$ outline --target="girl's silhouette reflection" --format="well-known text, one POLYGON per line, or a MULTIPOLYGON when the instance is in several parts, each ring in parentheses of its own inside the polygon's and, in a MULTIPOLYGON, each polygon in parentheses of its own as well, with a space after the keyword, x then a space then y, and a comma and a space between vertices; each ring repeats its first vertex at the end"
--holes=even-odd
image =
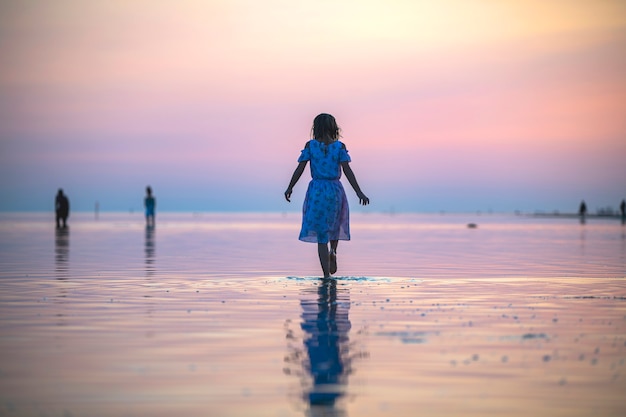
MULTIPOLYGON (((291 354, 286 360, 297 365, 298 370, 287 370, 288 373, 302 374, 303 399, 307 404, 308 415, 345 416, 345 411, 337 406, 337 400, 345 395, 349 376, 352 372, 352 357, 349 336, 351 325, 349 318, 350 301, 348 287, 338 287, 336 279, 322 279, 317 287, 302 291, 304 296, 301 301, 302 313, 301 328, 303 332, 302 346, 290 345, 291 354), (300 373, 300 365, 305 372, 300 373)), ((287 339, 295 340, 294 334, 289 329, 287 339)))

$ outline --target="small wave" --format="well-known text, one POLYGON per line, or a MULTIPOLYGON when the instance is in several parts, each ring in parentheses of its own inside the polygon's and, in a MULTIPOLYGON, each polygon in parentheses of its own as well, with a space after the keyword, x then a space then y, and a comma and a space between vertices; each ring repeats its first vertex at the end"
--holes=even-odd
MULTIPOLYGON (((391 282, 393 278, 386 277, 382 277, 350 276, 339 276, 329 278, 338 281, 343 281, 366 282, 391 282)), ((322 279, 321 277, 307 277, 289 276, 285 278, 289 280, 302 281, 318 281, 322 279)))
POLYGON ((403 344, 423 344, 428 342, 428 335, 438 335, 440 332, 431 332, 417 331, 413 332, 405 331, 381 331, 374 334, 377 336, 392 338, 396 338, 400 340, 403 344))

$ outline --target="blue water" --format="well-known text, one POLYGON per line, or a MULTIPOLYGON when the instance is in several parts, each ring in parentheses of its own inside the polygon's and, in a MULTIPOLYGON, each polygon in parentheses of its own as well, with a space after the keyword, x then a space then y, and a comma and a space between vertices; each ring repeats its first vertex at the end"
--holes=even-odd
MULTIPOLYGON (((68 275, 93 272, 94 266, 103 265, 107 269, 144 270, 147 275, 182 271, 192 277, 276 275, 281 276, 316 276, 320 274, 315 245, 297 241, 300 217, 298 213, 280 214, 159 214, 155 229, 146 229, 141 214, 101 214, 97 221, 92 214, 73 214, 67 231, 55 231, 51 214, 0 214, 0 261, 7 271, 37 274, 55 269, 68 275)), ((626 273, 626 228, 614 219, 594 219, 581 226, 576 219, 542 218, 506 215, 405 215, 352 214, 352 241, 340 243, 338 252, 339 276, 451 277, 624 277, 626 273), (467 228, 468 223, 478 224, 476 229, 467 228)))
POLYGON ((233 214, 157 213, 156 228, 146 228, 141 213, 72 214, 68 229, 56 231, 52 214, 0 214, 0 416, 271 416, 395 416, 500 416, 557 415, 580 416, 622 416, 626 411, 626 226, 613 219, 590 219, 583 226, 576 219, 494 215, 352 214, 352 241, 339 243, 338 271, 334 280, 321 280, 316 245, 297 241, 300 217, 295 213, 233 214))

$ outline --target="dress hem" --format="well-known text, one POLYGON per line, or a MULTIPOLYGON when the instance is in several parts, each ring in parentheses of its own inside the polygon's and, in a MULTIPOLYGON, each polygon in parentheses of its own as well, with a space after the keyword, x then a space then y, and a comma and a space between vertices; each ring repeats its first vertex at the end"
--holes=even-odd
POLYGON ((320 243, 322 244, 327 243, 332 240, 336 240, 349 241, 352 239, 348 238, 343 237, 343 238, 334 239, 330 239, 326 242, 320 242, 316 239, 310 239, 300 238, 297 240, 307 243, 320 243))

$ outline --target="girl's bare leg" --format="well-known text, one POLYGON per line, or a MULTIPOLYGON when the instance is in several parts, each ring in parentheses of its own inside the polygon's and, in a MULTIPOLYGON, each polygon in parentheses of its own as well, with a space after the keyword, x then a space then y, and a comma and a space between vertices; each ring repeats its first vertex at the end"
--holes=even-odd
POLYGON ((337 263, 336 252, 338 244, 338 240, 331 240, 330 243, 329 265, 329 270, 330 274, 332 274, 336 273, 337 269, 337 263))
POLYGON ((329 268, 329 254, 328 245, 323 243, 318 243, 318 253, 322 270, 324 275, 324 278, 328 278, 330 277, 329 268))

